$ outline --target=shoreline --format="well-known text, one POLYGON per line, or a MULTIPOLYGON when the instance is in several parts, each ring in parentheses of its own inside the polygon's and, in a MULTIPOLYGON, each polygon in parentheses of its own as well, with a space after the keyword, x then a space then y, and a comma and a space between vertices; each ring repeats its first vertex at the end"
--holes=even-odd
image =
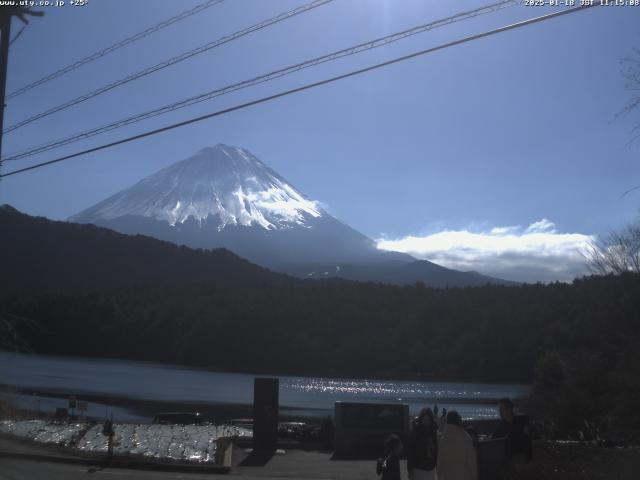
MULTIPOLYGON (((253 415, 253 403, 233 403, 227 402, 183 400, 160 400, 126 397, 118 395, 109 395, 97 393, 72 391, 65 389, 47 389, 23 387, 14 387, 6 385, 0 385, 0 391, 11 389, 15 394, 65 400, 73 394, 79 400, 106 406, 123 408, 143 417, 153 418, 157 413, 171 411, 199 411, 209 418, 218 419, 245 418, 253 415)), ((284 405, 280 405, 280 416, 288 420, 310 419, 320 420, 329 415, 333 416, 333 408, 324 408, 284 405), (317 415, 302 414, 297 412, 317 412, 317 415)), ((468 398, 425 398, 425 405, 430 406, 437 405, 498 405, 499 398, 484 398, 480 399, 468 398)), ((489 419, 476 419, 472 422, 486 421, 493 420, 489 419)))
MULTIPOLYGON (((208 420, 214 423, 221 423, 226 420, 238 418, 249 418, 253 416, 253 404, 239 404, 220 402, 170 401, 141 399, 76 392, 75 395, 79 401, 85 401, 105 406, 125 409, 143 418, 147 418, 149 424, 157 413, 178 411, 187 412, 199 411, 208 420)), ((52 398, 64 400, 68 399, 70 392, 15 388, 15 393, 27 396, 34 395, 44 398, 52 398)), ((311 408, 280 406, 280 417, 291 421, 303 418, 307 420, 321 421, 323 415, 316 416, 298 415, 294 413, 296 410, 305 411, 315 410, 311 408)), ((18 409, 24 412, 39 413, 31 409, 18 409)), ((318 409, 319 412, 325 412, 325 409, 318 409)), ((40 415, 47 416, 43 411, 40 415)), ((85 418, 95 418, 89 415, 85 418)))
POLYGON ((177 370, 188 370, 203 371, 213 373, 276 377, 305 378, 311 377, 321 379, 352 380, 357 381, 372 380, 384 382, 392 382, 396 381, 405 382, 446 383, 454 384, 469 383, 484 385, 497 385, 530 387, 532 379, 528 383, 514 380, 481 380, 464 377, 450 378, 438 378, 426 372, 422 373, 418 372, 402 374, 377 374, 373 372, 368 374, 342 374, 338 372, 325 372, 321 373, 309 371, 305 373, 263 371, 258 369, 254 371, 244 371, 220 368, 196 364, 180 364, 159 360, 154 360, 135 358, 111 357, 35 352, 16 352, 0 349, 0 353, 30 356, 49 357, 57 359, 78 360, 128 363, 132 362, 154 366, 160 366, 177 370))
MULTIPOLYGON (((203 415, 204 421, 219 424, 235 419, 253 418, 253 404, 240 404, 221 402, 165 401, 127 398, 118 396, 109 396, 94 394, 76 394, 77 400, 91 402, 96 404, 124 409, 146 420, 137 423, 151 423, 155 415, 162 412, 199 412, 203 415)), ((279 422, 302 422, 312 425, 318 425, 328 416, 333 417, 333 409, 319 409, 281 405, 279 409, 279 422), (308 413, 317 412, 316 416, 308 413)), ((498 417, 465 420, 466 425, 472 425, 480 435, 492 433, 498 421, 498 417)), ((15 389, 15 392, 25 396, 34 394, 43 398, 68 399, 69 393, 24 389, 15 389)), ((52 418, 52 413, 40 412, 27 408, 18 410, 22 416, 36 418, 52 418)), ((86 415, 85 419, 100 422, 106 417, 101 415, 86 415)), ((80 418, 77 411, 73 418, 80 418)), ((121 423, 135 423, 129 421, 121 423)))

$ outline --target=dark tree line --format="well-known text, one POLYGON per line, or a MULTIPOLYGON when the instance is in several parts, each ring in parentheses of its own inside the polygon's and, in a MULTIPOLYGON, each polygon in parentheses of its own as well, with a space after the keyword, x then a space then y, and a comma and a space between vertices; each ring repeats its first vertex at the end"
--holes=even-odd
POLYGON ((437 289, 369 284, 331 283, 229 288, 197 285, 180 287, 124 289, 75 294, 12 295, 1 300, 1 311, 36 322, 20 333, 37 352, 70 355, 118 357, 204 366, 221 370, 308 374, 438 378, 530 383, 534 380, 535 362, 549 350, 568 355, 580 352, 596 355, 605 369, 616 369, 640 344, 640 275, 629 274, 617 276, 594 277, 565 284, 437 289))

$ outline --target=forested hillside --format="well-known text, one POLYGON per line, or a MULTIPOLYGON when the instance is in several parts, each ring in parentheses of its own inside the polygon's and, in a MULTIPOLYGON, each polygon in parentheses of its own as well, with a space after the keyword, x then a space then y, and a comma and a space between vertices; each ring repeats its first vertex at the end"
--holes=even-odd
POLYGON ((195 250, 140 235, 126 235, 95 226, 53 221, 45 218, 25 215, 5 204, 0 207, 0 226, 2 234, 0 289, 4 292, 72 291, 119 287, 154 286, 176 286, 202 283, 240 286, 269 284, 278 286, 296 281, 285 275, 275 273, 251 263, 224 249, 210 250, 195 250))
POLYGON ((215 369, 328 375, 405 376, 516 382, 532 382, 536 360, 545 352, 593 352, 607 369, 613 369, 627 351, 640 345, 640 276, 630 274, 621 276, 595 277, 566 284, 440 289, 340 283, 232 288, 221 287, 124 289, 72 295, 6 296, 1 305, 2 311, 35 321, 38 326, 21 332, 36 351, 46 353, 132 358, 207 366, 215 369))

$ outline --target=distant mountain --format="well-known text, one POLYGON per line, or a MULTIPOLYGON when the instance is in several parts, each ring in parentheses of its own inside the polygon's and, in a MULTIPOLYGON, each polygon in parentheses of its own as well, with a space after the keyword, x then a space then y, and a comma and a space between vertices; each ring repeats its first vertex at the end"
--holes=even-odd
POLYGON ((405 284, 420 281, 429 286, 474 286, 489 283, 509 283, 473 272, 461 272, 444 268, 427 261, 419 261, 404 253, 379 251, 374 241, 336 219, 245 149, 220 144, 200 150, 195 155, 159 171, 128 188, 71 217, 72 222, 91 223, 129 234, 142 234, 196 248, 227 248, 240 256, 265 267, 304 278, 343 277, 347 279, 405 284))
POLYGON ((57 291, 144 286, 186 286, 198 284, 228 286, 288 285, 299 281, 291 277, 273 272, 253 264, 224 249, 206 251, 190 249, 148 237, 126 235, 92 225, 83 225, 49 220, 45 218, 26 215, 7 205, 0 207, 0 228, 2 232, 0 291, 7 293, 22 291, 57 291))

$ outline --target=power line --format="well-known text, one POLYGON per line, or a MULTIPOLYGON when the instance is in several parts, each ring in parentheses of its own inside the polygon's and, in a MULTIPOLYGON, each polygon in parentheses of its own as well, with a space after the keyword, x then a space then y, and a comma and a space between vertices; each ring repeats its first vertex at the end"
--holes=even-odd
POLYGON ((622 194, 620 198, 624 198, 627 194, 631 193, 639 189, 640 189, 640 186, 636 186, 629 189, 622 194))
POLYGON ((154 65, 80 96, 30 117, 6 128, 4 133, 8 133, 40 119, 61 111, 88 100, 121 86, 171 66, 242 37, 313 9, 335 0, 313 0, 313 1, 244 29, 218 39, 154 65))
POLYGON ((219 116, 300 92, 348 78, 444 49, 526 26, 561 16, 580 11, 596 6, 595 3, 571 8, 533 18, 488 31, 466 37, 399 57, 380 63, 288 90, 204 115, 112 142, 27 167, 16 170, 0 175, 0 178, 14 175, 63 161, 130 142, 219 116))
POLYGON ((505 0, 483 7, 461 13, 372 40, 327 54, 246 80, 207 92, 145 112, 128 117, 115 122, 88 130, 60 139, 8 155, 3 161, 17 160, 28 157, 54 149, 129 125, 199 103, 246 88, 277 79, 294 73, 298 71, 386 45, 423 32, 488 13, 519 4, 514 0, 505 0))
POLYGON ((188 10, 182 12, 140 32, 133 35, 64 67, 29 84, 7 95, 7 100, 16 97, 32 89, 66 74, 84 65, 107 55, 115 51, 150 35, 162 29, 225 1, 223 0, 208 0, 188 10))
MULTIPOLYGON (((3 136, 2 131, 4 123, 5 102, 6 96, 5 97, 9 54, 9 47, 13 42, 10 38, 10 33, 13 17, 17 17, 26 26, 29 22, 27 16, 38 17, 43 16, 44 12, 31 10, 31 8, 23 5, 18 5, 16 1, 14 4, 6 5, 0 10, 0 108, 0 156, 2 151, 2 146, 3 136)), ((24 29, 24 28, 14 37, 14 41, 18 38, 24 29)), ((0 169, 3 163, 0 159, 0 169)))
POLYGON ((22 27, 9 42, 9 46, 13 45, 14 42, 21 36, 24 31, 26 27, 26 25, 23 25, 22 27))

